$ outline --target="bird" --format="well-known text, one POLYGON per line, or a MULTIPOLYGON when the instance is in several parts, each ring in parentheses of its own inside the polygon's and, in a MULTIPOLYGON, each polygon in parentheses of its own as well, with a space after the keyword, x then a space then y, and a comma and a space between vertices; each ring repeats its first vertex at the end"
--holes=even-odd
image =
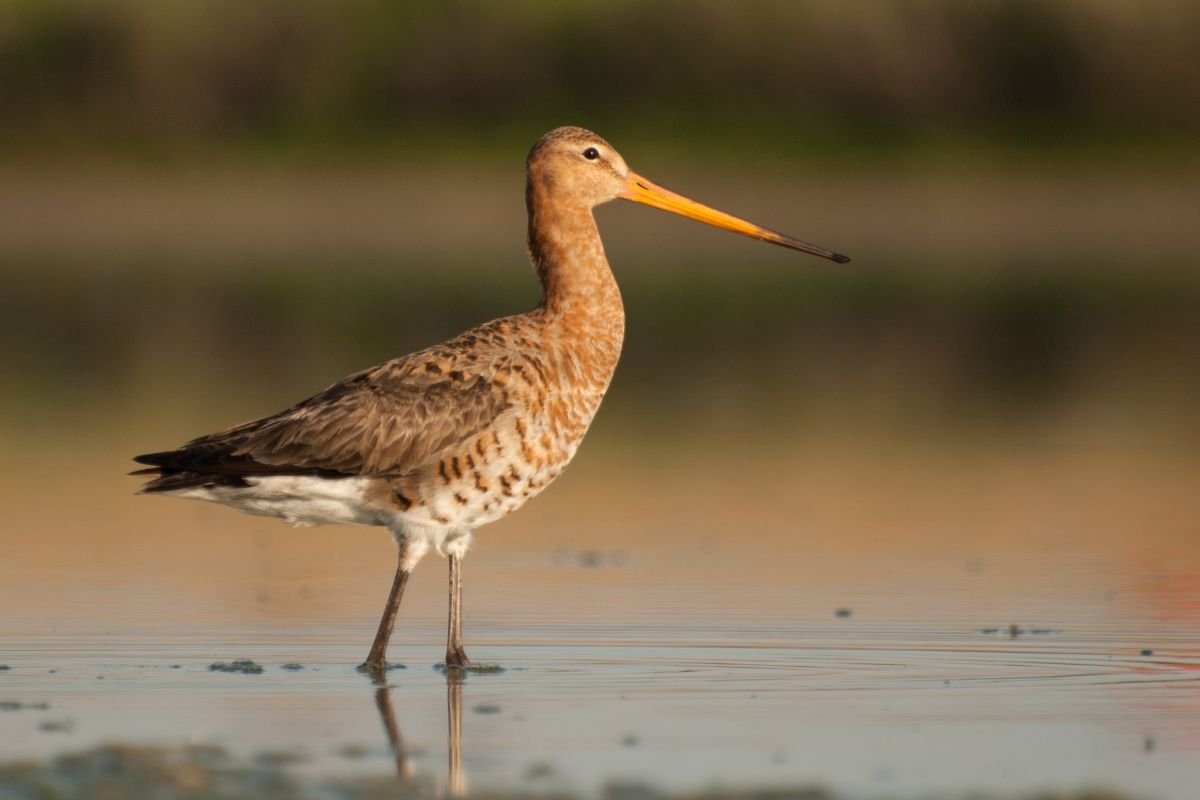
POLYGON ((593 209, 616 198, 632 201, 777 245, 845 264, 850 258, 752 223, 679 195, 635 173, 607 141, 587 129, 566 125, 538 138, 526 157, 527 251, 542 290, 534 309, 486 322, 449 340, 353 374, 281 412, 191 440, 176 449, 136 456, 133 461, 146 466, 131 473, 148 479, 137 493, 212 501, 251 514, 280 518, 291 525, 350 524, 387 527, 398 546, 395 576, 373 642, 360 670, 376 673, 387 669, 386 652, 409 575, 430 550, 448 559, 449 605, 445 667, 470 668, 462 637, 462 563, 477 528, 508 515, 544 490, 571 462, 610 385, 623 346, 625 317, 620 291, 605 254, 593 209))

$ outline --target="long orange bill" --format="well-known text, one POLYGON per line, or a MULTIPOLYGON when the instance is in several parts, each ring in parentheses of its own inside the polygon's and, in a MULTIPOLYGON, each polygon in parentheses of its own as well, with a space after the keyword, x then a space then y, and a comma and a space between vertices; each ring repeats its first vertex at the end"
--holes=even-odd
POLYGON ((630 171, 619 197, 693 219, 717 227, 770 243, 829 259, 839 263, 846 263, 850 261, 849 257, 805 242, 781 233, 762 227, 699 203, 662 187, 630 171))

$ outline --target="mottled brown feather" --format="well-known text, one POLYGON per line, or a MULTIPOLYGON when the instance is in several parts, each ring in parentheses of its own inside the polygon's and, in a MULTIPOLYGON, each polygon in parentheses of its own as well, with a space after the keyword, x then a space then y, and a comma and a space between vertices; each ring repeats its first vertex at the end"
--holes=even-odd
POLYGON ((487 323, 455 339, 355 374, 280 413, 192 440, 177 450, 140 456, 134 460, 155 466, 164 473, 185 472, 215 475, 322 474, 329 476, 400 476, 409 474, 436 460, 440 453, 456 450, 496 423, 513 406, 506 391, 494 378, 522 358, 519 353, 480 343, 490 329, 518 324, 512 317, 487 323), (476 337, 469 360, 460 348, 459 338, 476 337))

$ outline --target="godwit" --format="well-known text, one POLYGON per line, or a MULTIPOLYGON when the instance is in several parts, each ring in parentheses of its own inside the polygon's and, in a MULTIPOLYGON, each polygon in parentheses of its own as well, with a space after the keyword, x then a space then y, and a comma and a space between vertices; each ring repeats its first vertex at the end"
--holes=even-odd
POLYGON ((450 593, 446 665, 467 666, 461 631, 461 564, 476 528, 515 511, 559 475, 573 457, 611 381, 624 339, 624 313, 618 287, 608 264, 593 215, 593 207, 617 198, 632 200, 754 238, 840 262, 848 258, 712 209, 654 184, 630 170, 623 159, 602 137, 578 127, 560 127, 539 138, 526 161, 529 254, 542 288, 541 303, 532 311, 487 322, 446 342, 357 373, 278 414, 192 440, 179 449, 137 456, 135 461, 152 466, 134 473, 155 475, 140 491, 219 502, 252 514, 279 517, 296 526, 347 523, 388 527, 398 545, 398 566, 381 621, 363 669, 384 670, 385 653, 408 576, 430 548, 448 557, 450 593))

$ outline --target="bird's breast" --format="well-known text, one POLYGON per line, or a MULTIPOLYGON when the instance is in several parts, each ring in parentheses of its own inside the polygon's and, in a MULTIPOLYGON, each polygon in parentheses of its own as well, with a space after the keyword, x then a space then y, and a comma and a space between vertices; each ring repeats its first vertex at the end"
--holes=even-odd
POLYGON ((574 456, 599 407, 615 369, 620 345, 576 347, 544 339, 538 353, 525 356, 499 377, 511 407, 489 427, 451 451, 442 454, 418 474, 391 480, 389 502, 399 516, 415 524, 472 529, 506 516, 545 489, 564 470, 574 456))

